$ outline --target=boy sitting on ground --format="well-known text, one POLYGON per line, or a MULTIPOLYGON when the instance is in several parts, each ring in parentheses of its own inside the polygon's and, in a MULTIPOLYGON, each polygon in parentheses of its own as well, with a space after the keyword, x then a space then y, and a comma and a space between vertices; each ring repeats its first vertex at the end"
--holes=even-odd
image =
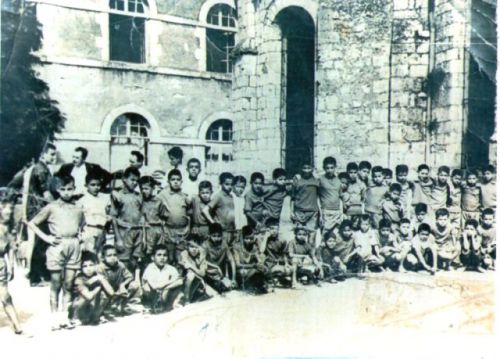
POLYGON ((355 232, 353 236, 355 248, 355 252, 360 256, 364 264, 364 272, 378 271, 383 269, 384 258, 380 254, 380 245, 376 233, 371 226, 371 219, 369 215, 365 214, 360 217, 359 230, 355 232))
POLYGON ((236 272, 234 258, 232 252, 227 243, 223 238, 223 231, 222 226, 218 223, 209 224, 209 239, 203 243, 202 247, 206 254, 207 266, 205 279, 210 286, 214 288, 220 293, 231 290, 231 289, 236 287, 236 272))
POLYGON ((293 271, 292 276, 292 288, 295 288, 299 279, 304 283, 313 282, 317 284, 319 280, 324 277, 323 269, 318 259, 317 259, 314 246, 308 242, 309 232, 307 228, 299 226, 295 228, 295 239, 289 243, 288 252, 291 259, 292 267, 293 271))
POLYGON ((215 290, 205 283, 204 276, 205 278, 208 265, 206 260, 204 251, 202 251, 198 244, 193 241, 188 241, 187 245, 187 249, 181 252, 179 262, 180 267, 184 270, 184 287, 183 291, 184 295, 184 304, 188 304, 196 301, 210 298, 217 295, 215 290))
POLYGON ((123 263, 119 261, 115 247, 111 245, 105 245, 102 250, 102 262, 98 265, 97 270, 98 273, 104 276, 111 286, 115 294, 108 306, 108 308, 113 305, 113 314, 118 314, 120 315, 127 314, 131 311, 126 307, 137 294, 140 288, 133 275, 123 263))
POLYGON ((464 229, 462 233, 461 240, 461 254, 460 258, 466 270, 476 270, 480 272, 485 272, 484 268, 482 267, 484 256, 481 250, 482 244, 482 237, 477 233, 478 222, 474 219, 468 219, 465 223, 464 229))
POLYGON ((451 269, 451 264, 458 262, 461 249, 456 229, 451 225, 448 210, 445 208, 440 208, 435 212, 436 220, 431 232, 434 238, 437 247, 438 267, 447 270, 451 269))
POLYGON ((405 272, 404 263, 408 254, 411 250, 411 242, 407 241, 401 241, 399 236, 391 232, 392 225, 390 221, 386 219, 382 219, 379 223, 379 241, 381 246, 380 253, 385 259, 385 266, 387 268, 401 272, 405 272))
POLYGON ((276 282, 274 283, 282 283, 287 281, 287 284, 291 285, 292 266, 288 256, 288 242, 279 238, 278 220, 274 218, 268 218, 265 224, 268 229, 268 236, 264 241, 262 250, 265 256, 265 264, 268 270, 270 278, 276 282))
POLYGON ((484 264, 486 269, 495 269, 496 253, 496 228, 494 224, 495 218, 495 211, 491 208, 484 208, 481 213, 481 219, 480 224, 478 228, 478 234, 482 237, 481 244, 482 248, 482 252, 484 255, 484 264))
POLYGON ((115 292, 109 283, 103 275, 97 273, 96 269, 97 257, 94 253, 86 251, 82 251, 81 272, 76 276, 74 284, 74 298, 71 306, 72 318, 78 320, 84 325, 94 325, 100 323, 101 316, 110 298, 114 296, 115 292))
POLYGON ((412 270, 417 271, 423 270, 427 271, 432 275, 436 274, 437 266, 437 248, 431 233, 431 227, 426 223, 421 223, 417 230, 417 233, 412 240, 412 252, 407 257, 408 263, 412 270))
POLYGON ((143 301, 144 305, 151 309, 154 314, 162 311, 173 309, 180 300, 182 294, 183 284, 183 280, 180 276, 176 268, 167 264, 168 256, 166 246, 158 245, 153 250, 152 262, 146 268, 142 277, 143 301))

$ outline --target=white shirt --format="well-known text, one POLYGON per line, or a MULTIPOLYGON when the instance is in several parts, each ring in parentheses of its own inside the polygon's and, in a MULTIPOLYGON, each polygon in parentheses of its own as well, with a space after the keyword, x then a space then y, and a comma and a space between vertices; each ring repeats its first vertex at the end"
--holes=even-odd
POLYGON ((75 194, 81 194, 85 193, 86 188, 85 187, 85 179, 87 174, 87 170, 85 164, 82 164, 80 167, 74 166, 71 175, 74 178, 75 182, 75 194))
POLYGON ((87 192, 84 196, 77 201, 76 205, 82 208, 84 213, 85 219, 86 224, 90 225, 99 226, 103 226, 107 221, 107 217, 106 210, 111 203, 110 200, 110 196, 102 193, 98 193, 96 197, 87 192))
POLYGON ((185 193, 191 198, 194 198, 199 192, 199 186, 200 182, 204 180, 204 179, 200 174, 195 181, 193 181, 189 178, 189 174, 187 177, 183 177, 182 190, 185 193))
POLYGON ((240 231, 246 224, 247 226, 247 218, 244 212, 245 200, 244 195, 240 196, 241 197, 236 196, 233 192, 231 192, 232 198, 233 196, 234 206, 234 207, 235 228, 240 231))
POLYGON ((174 267, 167 264, 161 269, 154 263, 150 263, 145 270, 142 278, 143 284, 147 283, 153 289, 162 289, 173 281, 179 278, 179 273, 174 267))

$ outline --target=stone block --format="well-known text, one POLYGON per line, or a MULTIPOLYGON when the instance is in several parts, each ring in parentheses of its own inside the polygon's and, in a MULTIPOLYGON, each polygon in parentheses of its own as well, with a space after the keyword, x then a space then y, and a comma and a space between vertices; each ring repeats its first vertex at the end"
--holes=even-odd
POLYGON ((414 65, 410 66, 410 76, 413 77, 426 77, 428 73, 428 66, 424 65, 414 65))

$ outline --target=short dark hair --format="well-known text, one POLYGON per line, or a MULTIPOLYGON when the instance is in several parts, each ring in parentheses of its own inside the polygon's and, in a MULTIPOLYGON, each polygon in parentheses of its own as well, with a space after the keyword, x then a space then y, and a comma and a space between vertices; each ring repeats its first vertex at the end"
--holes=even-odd
POLYGON ((175 168, 171 170, 170 170, 168 174, 168 180, 172 180, 170 179, 174 176, 177 176, 181 178, 182 180, 182 174, 180 170, 176 168, 175 168))
POLYGON ((131 150, 131 155, 135 156, 138 162, 143 163, 145 158, 143 154, 141 152, 134 150, 132 152, 131 150))
POLYGON ((420 164, 417 169, 417 172, 419 172, 423 170, 425 170, 430 171, 430 167, 426 164, 420 164))
POLYGON ((95 264, 98 260, 97 255, 94 253, 89 251, 83 250, 81 254, 81 264, 83 265, 84 262, 86 262, 90 261, 95 264))
POLYGON ((382 172, 384 177, 388 177, 392 178, 393 176, 393 171, 389 168, 383 168, 382 172))
POLYGON ((354 162, 349 162, 347 165, 346 169, 348 172, 353 171, 358 171, 358 165, 354 162))
POLYGON ((212 234, 221 234, 223 233, 223 229, 221 225, 222 224, 216 223, 210 223, 208 227, 210 236, 212 234))
MULTIPOLYGON (((231 173, 227 172, 222 172, 219 176, 219 182, 220 184, 224 183, 227 179, 229 179, 233 180, 233 175, 231 173)), ((234 185, 234 182, 233 183, 234 185)))
POLYGON ((259 179, 263 181, 261 182, 264 182, 264 175, 260 172, 254 172, 253 174, 252 172, 250 179, 250 183, 254 183, 255 181, 259 179))
POLYGON ((99 174, 94 172, 90 172, 86 175, 85 180, 85 184, 89 184, 91 182, 89 181, 97 180, 100 182, 104 181, 103 180, 102 176, 99 174))
POLYGON ((415 205, 415 214, 422 212, 428 213, 428 208, 427 204, 423 203, 420 202, 415 205))
POLYGON ((454 177, 454 176, 458 176, 462 177, 463 175, 463 171, 460 169, 453 169, 451 173, 451 176, 454 177))
POLYGON ((435 217, 436 219, 443 216, 449 216, 449 212, 448 209, 444 208, 438 208, 435 213, 435 217))
POLYGON ((494 165, 488 164, 490 165, 485 166, 483 170, 483 172, 489 171, 488 172, 496 173, 496 167, 494 165))
POLYGON ((104 245, 101 251, 102 255, 105 256, 106 252, 110 250, 116 250, 115 246, 110 244, 105 244, 107 245, 104 245))
POLYGON ((421 233, 421 232, 425 231, 430 233, 431 232, 431 228, 430 228, 429 224, 425 223, 421 223, 423 224, 420 224, 418 228, 417 233, 421 233))
POLYGON ((247 237, 254 234, 254 230, 252 226, 248 225, 246 225, 242 227, 242 237, 247 237))
POLYGON ((400 221, 400 224, 406 223, 407 224, 411 224, 411 223, 410 219, 405 217, 404 219, 403 217, 400 221))
POLYGON ((132 175, 138 177, 136 178, 140 178, 140 172, 137 168, 133 167, 127 167, 123 173, 122 179, 128 178, 132 175))
POLYGON ((49 151, 47 150, 53 149, 51 150, 56 150, 56 146, 52 143, 47 143, 43 146, 42 150, 42 154, 43 154, 47 152, 49 151))
POLYGON ((191 163, 197 163, 200 167, 201 170, 201 161, 197 158, 190 158, 187 162, 187 166, 188 168, 191 163))
POLYGON ((285 169, 281 168, 275 168, 272 173, 272 177, 274 181, 275 180, 282 176, 286 177, 287 175, 287 173, 285 169))
POLYGON ((233 186, 237 184, 238 183, 242 183, 246 185, 247 181, 245 177, 240 175, 236 175, 238 176, 234 176, 232 180, 232 184, 233 186))
POLYGON ((139 179, 139 185, 141 188, 145 185, 150 185, 148 186, 154 187, 157 183, 157 181, 151 176, 144 176, 139 179))
POLYGON ((353 221, 345 219, 347 220, 344 220, 340 223, 339 230, 340 231, 344 230, 346 227, 350 227, 352 230, 353 224, 352 222, 353 221))
POLYGON ((371 170, 372 168, 371 162, 363 160, 365 161, 363 161, 359 162, 358 168, 359 170, 366 169, 371 170))
POLYGON ((75 182, 73 176, 69 175, 56 175, 58 176, 54 176, 54 188, 58 189, 61 186, 65 186, 72 183, 74 184, 75 182))
POLYGON ((338 176, 339 180, 343 179, 348 180, 349 178, 349 176, 347 172, 342 172, 338 174, 338 176))
POLYGON ((392 183, 389 188, 390 193, 391 192, 396 191, 400 193, 402 192, 402 186, 398 183, 392 183))
POLYGON ((392 223, 389 219, 383 218, 385 219, 381 219, 378 224, 379 225, 379 229, 384 228, 392 228, 392 223))
POLYGON ((82 147, 78 147, 73 151, 78 152, 80 152, 82 156, 82 160, 85 160, 87 158, 88 154, 88 150, 86 148, 82 147))
POLYGON ((478 221, 474 219, 470 218, 471 219, 467 219, 464 224, 464 228, 468 225, 472 225, 476 230, 479 225, 478 221))
POLYGON ((398 164, 395 169, 396 174, 405 173, 407 173, 407 175, 409 171, 409 167, 405 164, 398 164))
POLYGON ((478 175, 476 171, 474 170, 468 170, 466 174, 466 178, 471 177, 469 176, 474 176, 478 177, 478 175))
POLYGON ((370 221, 371 223, 371 219, 370 215, 366 214, 362 214, 360 217, 360 222, 363 221, 370 221))
POLYGON ((374 166, 371 171, 372 177, 374 174, 375 173, 379 173, 383 174, 383 168, 380 166, 374 166))
POLYGON ((279 226, 279 220, 278 218, 268 217, 265 221, 265 226, 279 226))
POLYGON ((324 168, 328 165, 332 165, 337 166, 337 162, 335 158, 331 156, 328 156, 324 158, 323 163, 323 168, 324 168))
POLYGON ((201 181, 198 186, 198 190, 201 191, 203 189, 210 189, 211 192, 213 189, 213 187, 210 181, 204 180, 205 181, 201 181))
POLYGON ((491 208, 487 207, 489 208, 484 208, 481 212, 481 218, 484 218, 484 216, 489 215, 495 215, 495 211, 491 208))
POLYGON ((183 151, 180 147, 176 146, 175 146, 168 150, 167 154, 172 157, 182 159, 183 157, 183 151))
POLYGON ((152 255, 154 255, 160 250, 166 250, 164 251, 168 252, 167 246, 163 244, 158 244, 154 246, 152 251, 152 255))
POLYGON ((438 169, 437 174, 438 172, 438 174, 443 172, 447 174, 448 175, 450 175, 450 168, 447 166, 440 166, 438 169))

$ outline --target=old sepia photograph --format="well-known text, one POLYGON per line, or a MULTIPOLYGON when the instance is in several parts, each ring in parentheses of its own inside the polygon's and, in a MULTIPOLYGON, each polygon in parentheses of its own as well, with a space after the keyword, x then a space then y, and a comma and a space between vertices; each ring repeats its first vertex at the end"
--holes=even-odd
POLYGON ((0 130, 0 358, 112 358, 393 359, 499 359, 497 314, 499 278, 496 265, 498 75, 497 0, 1 0, 0 130))

